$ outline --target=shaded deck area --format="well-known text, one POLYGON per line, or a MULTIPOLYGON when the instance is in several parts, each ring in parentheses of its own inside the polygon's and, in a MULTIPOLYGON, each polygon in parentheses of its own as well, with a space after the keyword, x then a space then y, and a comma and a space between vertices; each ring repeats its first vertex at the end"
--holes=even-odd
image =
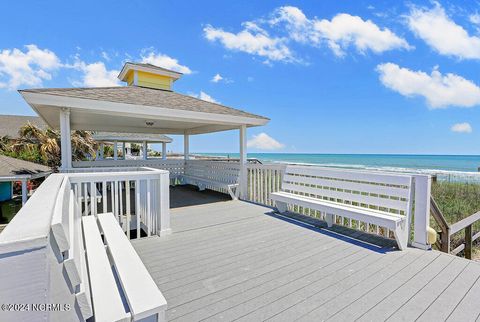
POLYGON ((412 248, 402 252, 392 249, 390 245, 376 246, 357 240, 362 238, 357 232, 348 237, 326 229, 316 227, 274 214, 270 208, 239 201, 231 201, 224 195, 211 192, 197 192, 191 187, 176 187, 171 190, 172 235, 165 237, 152 237, 132 241, 132 243, 167 300, 168 306, 167 317, 169 321, 236 321, 319 321, 323 320, 344 321, 393 321, 397 320, 410 321, 472 321, 480 319, 480 264, 435 251, 424 251, 412 248))

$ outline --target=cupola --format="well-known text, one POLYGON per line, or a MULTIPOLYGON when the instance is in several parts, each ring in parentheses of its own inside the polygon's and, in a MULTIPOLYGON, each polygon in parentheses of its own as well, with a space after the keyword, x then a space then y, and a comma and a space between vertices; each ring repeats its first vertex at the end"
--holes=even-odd
POLYGON ((135 86, 167 90, 173 90, 173 83, 182 76, 182 73, 170 70, 150 64, 140 63, 135 63, 127 62, 123 67, 118 77, 122 81, 127 82, 128 86, 135 86))

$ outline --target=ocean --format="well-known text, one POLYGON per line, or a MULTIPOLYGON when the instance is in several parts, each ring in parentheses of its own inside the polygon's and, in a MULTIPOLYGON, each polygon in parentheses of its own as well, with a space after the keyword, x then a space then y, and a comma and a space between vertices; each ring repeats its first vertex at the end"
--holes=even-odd
MULTIPOLYGON (((480 155, 416 155, 394 154, 316 154, 294 153, 249 153, 247 158, 254 158, 259 160, 263 163, 288 163, 311 164, 325 166, 362 169, 382 170, 406 172, 413 171, 427 173, 461 175, 480 177, 478 170, 480 166, 480 155)), ((202 155, 231 157, 238 158, 238 153, 198 153, 202 155)))

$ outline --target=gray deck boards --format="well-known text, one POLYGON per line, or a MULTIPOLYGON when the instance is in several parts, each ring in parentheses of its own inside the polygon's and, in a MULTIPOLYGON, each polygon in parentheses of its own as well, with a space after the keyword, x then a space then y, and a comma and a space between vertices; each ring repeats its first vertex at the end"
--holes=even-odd
POLYGON ((210 193, 196 193, 190 188, 174 188, 172 195, 172 236, 139 239, 132 242, 139 255, 167 300, 168 306, 167 317, 169 321, 297 321, 385 321, 444 321, 474 321, 480 317, 480 264, 439 252, 409 248, 402 252, 386 247, 372 246, 325 229, 315 227, 275 215, 270 208, 243 202, 226 200, 223 196, 210 193))

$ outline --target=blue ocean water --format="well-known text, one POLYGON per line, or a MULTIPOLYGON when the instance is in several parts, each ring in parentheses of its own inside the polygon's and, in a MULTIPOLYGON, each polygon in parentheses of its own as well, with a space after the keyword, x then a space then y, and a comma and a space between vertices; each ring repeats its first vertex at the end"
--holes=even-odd
MULTIPOLYGON (((255 158, 265 163, 277 162, 290 163, 315 164, 319 165, 352 168, 366 168, 396 170, 409 169, 432 171, 477 172, 480 165, 480 155, 407 155, 385 154, 312 154, 290 153, 249 153, 247 158, 255 158)), ((238 153, 200 153, 201 155, 238 157, 238 153)))

